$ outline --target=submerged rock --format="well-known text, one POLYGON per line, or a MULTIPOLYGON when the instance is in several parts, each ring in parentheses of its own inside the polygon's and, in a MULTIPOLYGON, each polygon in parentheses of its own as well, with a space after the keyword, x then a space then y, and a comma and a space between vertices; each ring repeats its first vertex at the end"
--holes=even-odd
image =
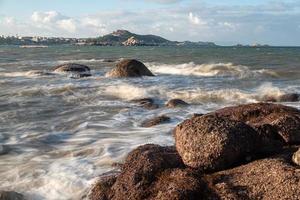
POLYGON ((155 117, 151 119, 146 120, 143 122, 142 122, 141 126, 144 127, 150 127, 161 124, 167 122, 171 121, 170 120, 170 117, 169 117, 165 115, 160 115, 162 116, 155 117))
POLYGON ((290 93, 281 95, 274 97, 276 96, 267 96, 263 97, 263 101, 270 102, 295 102, 300 101, 300 94, 294 93, 290 93))
POLYGON ((290 164, 290 153, 281 155, 278 155, 274 157, 259 160, 231 169, 204 176, 212 192, 207 194, 206 199, 216 199, 212 196, 217 196, 217 199, 230 199, 234 200, 247 199, 286 199, 297 200, 300 196, 300 170, 290 164))
POLYGON ((174 133, 175 137, 176 148, 184 163, 188 166, 199 170, 208 172, 222 170, 230 167, 234 164, 239 163, 245 160, 247 156, 251 154, 255 148, 257 134, 256 131, 249 126, 242 122, 234 121, 227 118, 219 117, 215 115, 206 115, 198 117, 199 116, 186 120, 177 126, 174 133))
POLYGON ((166 105, 167 107, 172 108, 186 106, 190 105, 184 101, 180 99, 172 99, 170 100, 166 103, 166 105))
POLYGON ((136 103, 137 103, 142 107, 146 109, 147 109, 151 110, 156 109, 160 107, 156 104, 155 105, 154 99, 150 98, 140 98, 142 99, 137 99, 131 100, 131 102, 136 103))
POLYGON ((293 158, 292 159, 294 163, 300 166, 300 147, 299 150, 293 154, 293 158))
POLYGON ((8 153, 10 149, 9 148, 8 146, 4 145, 0 145, 0 155, 3 155, 8 153))
POLYGON ((89 67, 84 65, 72 63, 67 63, 69 64, 65 64, 57 66, 52 70, 56 73, 69 73, 79 77, 86 77, 91 76, 90 69, 89 67))
POLYGON ((111 72, 106 73, 106 77, 112 77, 116 78, 125 77, 135 77, 150 76, 154 76, 150 70, 142 63, 139 61, 132 59, 125 59, 116 64, 116 67, 110 71, 111 72))
POLYGON ((0 200, 25 200, 24 196, 22 194, 12 191, 0 191, 0 200))
POLYGON ((295 144, 300 143, 300 112, 298 109, 291 107, 278 104, 264 103, 254 103, 250 104, 243 105, 224 108, 216 111, 215 113, 219 116, 225 117, 229 118, 233 120, 242 121, 248 124, 253 127, 258 127, 267 124, 273 127, 274 132, 272 138, 279 138, 275 135, 279 134, 284 142, 290 144, 295 144))
POLYGON ((46 76, 55 75, 53 73, 45 71, 37 70, 30 70, 32 71, 28 71, 26 74, 29 76, 46 76))

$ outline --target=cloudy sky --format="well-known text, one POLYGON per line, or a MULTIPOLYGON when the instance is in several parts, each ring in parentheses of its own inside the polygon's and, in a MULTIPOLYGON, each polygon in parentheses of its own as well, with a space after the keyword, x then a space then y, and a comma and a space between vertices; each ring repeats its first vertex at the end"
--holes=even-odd
POLYGON ((212 41, 222 45, 227 45, 239 43, 246 44, 259 43, 277 45, 300 45, 300 0, 277 0, 273 1, 265 0, 0 0, 0 35, 30 35, 74 37, 95 37, 101 35, 106 34, 118 29, 125 29, 140 34, 154 34, 159 35, 171 40, 212 41))

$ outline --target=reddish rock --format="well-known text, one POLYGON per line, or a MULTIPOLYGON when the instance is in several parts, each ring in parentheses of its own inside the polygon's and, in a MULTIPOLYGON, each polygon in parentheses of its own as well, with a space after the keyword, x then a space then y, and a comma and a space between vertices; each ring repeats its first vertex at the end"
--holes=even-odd
POLYGON ((203 178, 206 179, 209 187, 212 192, 205 195, 207 195, 206 199, 230 199, 234 200, 247 199, 274 199, 298 200, 300 196, 300 170, 290 163, 290 158, 291 154, 289 153, 282 155, 278 155, 274 157, 255 161, 232 169, 219 172, 209 175, 207 175, 203 178))
POLYGON ((193 117, 190 119, 186 120, 177 126, 175 130, 175 138, 176 148, 182 159, 186 165, 201 171, 204 171, 208 172, 222 170, 230 167, 235 164, 245 160, 247 156, 251 154, 255 148, 257 132, 249 126, 242 122, 234 121, 227 118, 219 117, 215 115, 204 115, 199 117, 193 117))
POLYGON ((139 61, 132 59, 126 59, 117 63, 116 67, 106 74, 106 77, 112 77, 116 78, 125 77, 135 77, 150 76, 154 76, 150 70, 142 63, 139 61))
POLYGON ((255 103, 253 104, 249 104, 225 108, 218 110, 215 112, 218 116, 227 117, 233 120, 242 121, 248 124, 253 127, 258 127, 267 124, 272 126, 276 130, 273 137, 276 138, 275 134, 279 134, 284 141, 289 144, 295 144, 300 143, 300 112, 298 109, 278 104, 264 103, 255 103))

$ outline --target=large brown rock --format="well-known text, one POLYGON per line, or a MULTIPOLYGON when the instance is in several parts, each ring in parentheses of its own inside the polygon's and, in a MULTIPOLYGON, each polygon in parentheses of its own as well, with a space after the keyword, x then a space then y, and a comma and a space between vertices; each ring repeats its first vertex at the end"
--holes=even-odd
POLYGON ((139 61, 132 59, 125 59, 116 64, 116 67, 110 71, 111 72, 106 73, 106 77, 112 77, 116 78, 125 77, 135 77, 150 76, 154 76, 154 75, 144 64, 139 61))
POLYGON ((207 185, 210 187, 211 193, 206 193, 206 199, 229 199, 233 200, 248 199, 260 199, 269 200, 274 199, 299 200, 300 194, 300 170, 289 162, 291 154, 288 153, 283 155, 278 155, 273 157, 255 161, 232 169, 215 173, 204 177, 207 181, 207 185))
MULTIPOLYGON (((278 104, 264 103, 252 103, 254 104, 249 104, 225 108, 218 110, 215 112, 218 116, 227 117, 233 120, 242 121, 254 127, 258 127, 267 124, 272 126, 275 130, 274 135, 279 134, 284 141, 289 144, 295 144, 300 143, 300 112, 298 109, 278 104)), ((276 138, 276 136, 273 137, 276 138)))
POLYGON ((22 194, 12 191, 0 191, 0 200, 25 200, 24 196, 22 194))
POLYGON ((70 73, 76 75, 78 75, 80 77, 84 77, 91 76, 90 69, 89 67, 84 65, 73 63, 67 63, 69 64, 64 64, 54 67, 53 71, 57 73, 70 73))
MULTIPOLYGON (((127 199, 155 199, 156 196, 167 196, 174 192, 178 197, 182 193, 186 192, 192 187, 192 183, 196 185, 197 179, 193 179, 192 175, 187 172, 181 172, 180 169, 184 167, 181 159, 174 147, 162 147, 158 145, 148 144, 139 147, 131 152, 128 156, 122 168, 121 174, 114 180, 112 177, 109 181, 108 187, 102 187, 103 189, 98 189, 97 193, 91 194, 95 199, 102 199, 96 197, 106 197, 106 199, 114 199, 118 200, 127 199), (172 191, 166 191, 162 190, 162 184, 166 188, 172 189, 170 188, 177 186, 178 191, 174 187, 172 191), (168 171, 173 169, 178 171, 178 181, 176 181, 176 172, 168 171), (184 183, 188 184, 190 182, 190 187, 186 185, 186 189, 181 187, 184 183), (113 184, 110 188, 110 186, 113 181, 113 184)), ((195 185, 194 189, 198 188, 195 185)))
POLYGON ((227 118, 219 117, 212 114, 192 117, 177 126, 174 133, 175 137, 176 148, 182 159, 186 165, 201 171, 208 172, 222 170, 228 168, 235 164, 245 160, 247 156, 251 154, 255 148, 257 133, 254 129, 242 122, 234 121, 227 118))

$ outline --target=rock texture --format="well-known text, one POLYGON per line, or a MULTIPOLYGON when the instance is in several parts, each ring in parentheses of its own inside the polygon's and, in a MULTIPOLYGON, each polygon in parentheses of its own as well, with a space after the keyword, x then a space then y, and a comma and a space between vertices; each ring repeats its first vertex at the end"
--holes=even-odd
POLYGON ((228 170, 215 173, 204 177, 207 181, 208 185, 213 193, 207 193, 206 199, 229 199, 233 200, 248 199, 275 199, 298 200, 300 196, 300 170, 290 164, 290 159, 291 153, 286 153, 288 154, 279 155, 269 158, 259 160, 228 170))
POLYGON ((257 134, 256 131, 249 126, 242 122, 234 121, 227 118, 219 117, 215 115, 206 115, 198 117, 197 116, 187 120, 177 126, 175 130, 175 138, 176 148, 186 165, 199 170, 208 172, 222 170, 232 166, 232 164, 239 163, 252 153, 255 148, 257 134))
POLYGON ((300 112, 298 109, 278 104, 264 103, 253 103, 255 104, 250 104, 231 107, 224 108, 216 111, 216 114, 219 116, 227 117, 233 120, 242 121, 248 124, 253 127, 257 127, 262 126, 267 124, 273 127, 274 132, 272 137, 279 138, 275 135, 280 135, 282 140, 286 143, 291 144, 296 144, 300 143, 300 112))
POLYGON ((169 100, 166 104, 167 107, 172 108, 184 106, 188 106, 189 104, 184 101, 180 99, 173 99, 169 100))
POLYGON ((25 200, 24 196, 22 194, 12 191, 0 191, 0 200, 25 200))
POLYGON ((297 151, 293 154, 293 158, 292 159, 294 163, 300 166, 300 147, 298 151, 297 151))
POLYGON ((141 126, 144 127, 150 127, 158 125, 163 123, 168 122, 170 121, 170 117, 169 117, 165 115, 160 115, 162 116, 155 117, 151 119, 146 120, 143 122, 142 122, 141 126))
POLYGON ((106 74, 106 77, 112 77, 116 78, 125 77, 135 77, 150 76, 154 76, 150 70, 142 63, 139 61, 132 59, 126 59, 117 63, 116 67, 106 74))
POLYGON ((80 77, 84 77, 91 76, 90 69, 89 67, 84 65, 72 63, 67 63, 69 64, 65 64, 57 66, 52 70, 56 73, 71 73, 80 77))

